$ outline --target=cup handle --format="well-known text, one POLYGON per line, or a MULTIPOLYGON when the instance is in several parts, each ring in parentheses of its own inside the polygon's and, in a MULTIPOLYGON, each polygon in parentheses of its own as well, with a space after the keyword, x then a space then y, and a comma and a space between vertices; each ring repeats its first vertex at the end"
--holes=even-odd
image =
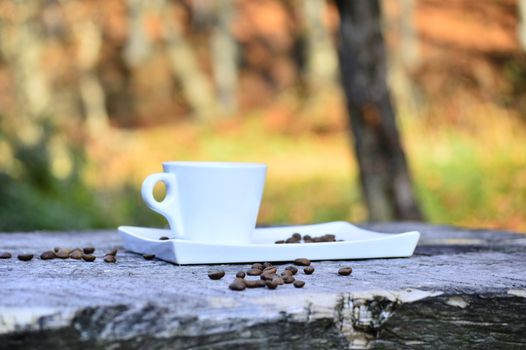
MULTIPOLYGON (((143 182, 141 191, 142 197, 147 206, 154 211, 155 211, 164 216, 167 220, 172 231, 175 232, 175 223, 172 217, 173 215, 173 208, 176 198, 175 190, 176 182, 176 178, 174 174, 170 173, 153 173, 155 174, 148 175, 143 182), (165 198, 161 201, 157 201, 153 195, 154 186, 160 181, 164 182, 166 189, 166 193, 165 198)), ((180 233, 176 233, 177 238, 181 237, 180 233)))

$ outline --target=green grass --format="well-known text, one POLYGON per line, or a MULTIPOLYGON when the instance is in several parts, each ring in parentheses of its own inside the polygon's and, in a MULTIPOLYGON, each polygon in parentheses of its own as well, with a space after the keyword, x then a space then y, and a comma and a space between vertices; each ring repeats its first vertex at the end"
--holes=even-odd
MULTIPOLYGON (((88 164, 80 184, 61 184, 53 194, 36 192, 21 181, 7 188, 9 198, 19 199, 2 208, 0 218, 1 230, 32 229, 62 229, 112 227, 122 224, 161 226, 166 224, 162 217, 146 208, 140 197, 139 191, 142 180, 149 173, 161 171, 161 161, 168 160, 254 161, 267 163, 269 167, 265 191, 258 222, 262 224, 308 223, 335 220, 363 221, 367 219, 366 209, 362 201, 357 178, 358 173, 343 122, 314 130, 307 127, 294 125, 297 115, 269 121, 267 115, 255 115, 202 126, 189 123, 169 125, 130 132, 115 130, 105 137, 99 138, 86 149, 88 164)), ((400 123, 417 194, 427 219, 434 223, 461 225, 476 227, 498 227, 526 232, 526 127, 518 121, 501 111, 485 107, 474 107, 465 113, 478 117, 441 118, 431 114, 418 118, 402 117, 400 123)))

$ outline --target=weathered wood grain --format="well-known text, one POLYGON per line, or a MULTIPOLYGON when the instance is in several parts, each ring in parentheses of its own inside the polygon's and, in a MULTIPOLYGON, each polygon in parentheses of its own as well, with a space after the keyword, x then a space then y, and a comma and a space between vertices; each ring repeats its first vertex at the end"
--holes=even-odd
POLYGON ((261 349, 265 348, 288 349, 376 348, 383 349, 414 348, 524 348, 526 341, 526 235, 482 230, 477 231, 412 223, 369 224, 379 231, 390 232, 417 229, 424 234, 413 257, 404 259, 379 259, 355 261, 330 261, 315 263, 316 272, 309 276, 300 274, 307 286, 298 290, 288 284, 275 290, 253 289, 237 293, 226 288, 238 270, 247 270, 248 265, 215 265, 213 269, 224 269, 228 275, 220 281, 211 281, 206 275, 211 266, 177 266, 159 261, 147 261, 135 254, 119 251, 117 264, 106 264, 102 260, 105 251, 120 245, 116 231, 0 234, 0 251, 40 253, 55 246, 80 247, 91 245, 96 247, 97 260, 93 263, 71 260, 61 260, 20 262, 15 258, 0 261, 0 349, 99 348, 124 349, 261 349), (354 270, 352 277, 337 276, 336 270, 343 265, 351 265, 354 270))

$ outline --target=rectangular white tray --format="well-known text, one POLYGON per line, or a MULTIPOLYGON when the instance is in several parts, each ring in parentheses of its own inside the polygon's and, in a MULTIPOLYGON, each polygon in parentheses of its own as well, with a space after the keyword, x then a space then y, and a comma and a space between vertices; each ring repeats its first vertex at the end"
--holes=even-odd
POLYGON ((313 260, 359 259, 376 258, 408 257, 412 255, 420 236, 419 232, 415 231, 395 234, 380 233, 359 228, 347 222, 338 221, 319 224, 296 226, 289 226, 266 228, 257 228, 253 234, 251 243, 242 245, 228 244, 218 244, 177 239, 159 240, 161 236, 171 236, 171 230, 128 226, 119 226, 119 232, 125 248, 130 251, 141 254, 155 254, 157 258, 177 264, 199 264, 290 261, 299 258, 307 258, 313 260), (288 238, 295 232, 305 235, 320 236, 329 233, 336 235, 336 239, 344 241, 334 242, 287 244, 275 244, 274 241, 288 238))

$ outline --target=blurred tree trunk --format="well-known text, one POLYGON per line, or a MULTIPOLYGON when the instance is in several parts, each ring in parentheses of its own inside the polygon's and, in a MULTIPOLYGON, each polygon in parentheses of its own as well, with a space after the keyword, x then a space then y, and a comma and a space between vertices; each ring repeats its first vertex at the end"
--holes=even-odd
POLYGON ((152 5, 155 10, 155 1, 133 0, 127 0, 129 33, 124 52, 124 56, 126 61, 130 66, 134 67, 145 63, 153 48, 149 37, 145 27, 145 15, 152 10, 152 5))
POLYGON ((217 90, 219 101, 225 114, 231 114, 235 112, 237 108, 238 56, 238 50, 237 43, 230 28, 235 15, 235 2, 231 0, 217 0, 215 3, 214 13, 215 25, 212 33, 211 42, 211 48, 214 78, 217 90))
POLYGON ((41 142, 45 137, 42 125, 43 120, 49 116, 51 94, 45 70, 41 66, 41 53, 43 45, 42 31, 38 20, 38 16, 41 10, 40 2, 30 2, 22 4, 18 2, 13 5, 12 21, 6 18, 0 27, 0 47, 3 55, 12 72, 16 99, 16 117, 9 120, 9 125, 3 125, 10 128, 8 134, 12 135, 16 141, 26 146, 32 146, 41 142))
POLYGON ((414 0, 400 0, 396 1, 382 0, 382 6, 385 10, 388 6, 396 6, 396 9, 392 8, 390 12, 394 14, 393 16, 383 16, 383 25, 385 32, 393 36, 398 45, 391 49, 388 56, 388 76, 389 84, 392 88, 396 109, 399 115, 409 115, 413 116, 418 114, 417 90, 410 73, 420 64, 420 54, 418 38, 414 24, 414 11, 415 5, 414 0))
POLYGON ((526 51, 526 0, 518 0, 518 15, 519 19, 518 32, 519 42, 521 47, 523 51, 526 51))
POLYGON ((174 19, 174 3, 167 4, 163 1, 159 7, 160 13, 168 56, 171 64, 171 69, 175 78, 180 80, 185 97, 199 120, 206 120, 211 118, 218 110, 213 87, 209 78, 200 69, 198 60, 191 45, 185 37, 180 24, 174 19))
POLYGON ((325 0, 310 0, 306 1, 302 1, 301 5, 305 27, 306 61, 305 78, 309 92, 313 95, 322 90, 329 85, 333 85, 336 79, 337 61, 329 33, 324 22, 324 17, 326 5, 325 0))
POLYGON ((86 114, 86 123, 90 137, 95 137, 102 132, 106 132, 109 127, 109 118, 106 108, 106 100, 105 93, 97 74, 96 69, 96 64, 98 60, 101 43, 101 31, 96 24, 89 20, 85 20, 75 25, 74 32, 80 45, 77 56, 78 65, 80 69, 79 87, 86 114))
POLYGON ((381 27, 380 7, 378 0, 337 0, 337 5, 340 16, 340 67, 354 141, 356 156, 359 164, 362 189, 369 212, 369 219, 374 221, 399 219, 406 220, 418 220, 422 217, 413 192, 410 176, 395 120, 395 117, 386 82, 386 58, 381 27))
MULTIPOLYGON (((51 73, 47 72, 42 65, 48 38, 40 17, 43 10, 43 3, 38 2, 13 2, 11 21, 5 18, 0 25, 0 50, 13 76, 16 106, 14 111, 3 117, 2 130, 8 142, 10 155, 13 159, 12 163, 17 165, 12 169, 1 169, 14 178, 24 177, 24 181, 45 193, 53 192, 55 184, 54 177, 62 179, 75 175, 79 163, 75 161, 74 150, 68 144, 63 128, 67 121, 65 116, 59 114, 53 106, 59 89, 53 89, 50 77, 51 73)), ((73 117, 68 115, 69 121, 73 117)))

